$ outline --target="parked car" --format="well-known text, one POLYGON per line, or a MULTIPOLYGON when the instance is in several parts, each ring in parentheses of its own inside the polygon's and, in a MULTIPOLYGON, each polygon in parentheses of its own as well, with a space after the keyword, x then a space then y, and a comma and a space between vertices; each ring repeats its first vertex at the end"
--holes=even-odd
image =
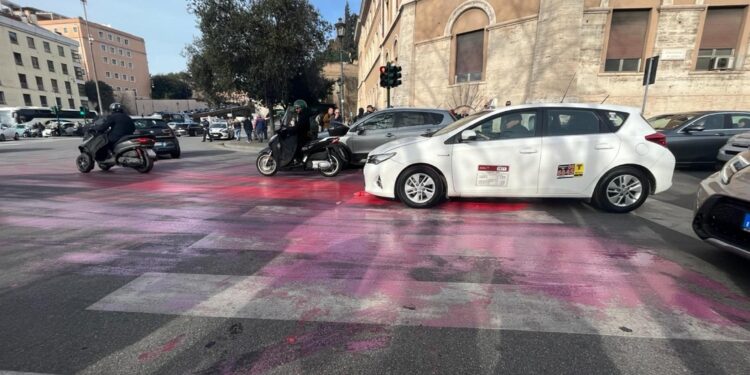
POLYGON ((420 108, 388 108, 363 118, 351 126, 346 134, 340 138, 340 142, 344 144, 351 157, 349 159, 352 164, 364 164, 368 153, 379 146, 394 140, 418 136, 436 131, 454 122, 455 119, 448 110, 420 108))
POLYGON ((745 151, 750 150, 750 129, 748 129, 748 132, 735 135, 730 138, 727 142, 719 151, 717 158, 719 161, 724 162, 728 161, 735 156, 745 151))
POLYGON ((740 123, 744 120, 750 121, 750 112, 741 112, 722 111, 718 112, 694 112, 663 115, 654 117, 648 120, 652 127, 667 137, 667 144, 677 160, 677 166, 714 166, 717 162, 717 154, 720 148, 725 145, 730 138, 737 134, 749 131, 740 127, 740 123))
POLYGON ((226 121, 215 121, 210 124, 209 130, 214 139, 225 139, 229 140, 234 139, 234 131, 230 127, 226 121))
POLYGON ((180 136, 187 135, 188 133, 189 124, 187 123, 179 123, 172 122, 168 123, 168 125, 178 137, 180 136))
POLYGON ((3 124, 1 125, 0 126, 0 141, 13 140, 18 140, 19 136, 17 132, 16 133, 16 128, 12 126, 4 124, 3 124))
POLYGON ((175 134, 164 121, 157 118, 149 117, 134 117, 133 120, 136 127, 135 135, 155 135, 156 141, 153 148, 157 155, 169 154, 173 158, 179 158, 181 155, 181 151, 179 142, 175 134))
POLYGON ((665 136, 654 131, 635 108, 605 105, 568 104, 526 105, 481 112, 461 119, 432 134, 398 140, 380 146, 369 154, 364 170, 365 191, 380 197, 397 198, 410 207, 421 208, 434 206, 446 197, 561 197, 589 199, 603 210, 614 212, 628 212, 641 206, 649 194, 665 191, 671 186, 675 163, 674 157, 665 146, 665 136))
POLYGON ((701 182, 697 196, 696 210, 693 222, 693 229, 699 237, 719 248, 750 258, 750 151, 746 151, 735 156, 723 166, 720 172, 716 173, 701 182))

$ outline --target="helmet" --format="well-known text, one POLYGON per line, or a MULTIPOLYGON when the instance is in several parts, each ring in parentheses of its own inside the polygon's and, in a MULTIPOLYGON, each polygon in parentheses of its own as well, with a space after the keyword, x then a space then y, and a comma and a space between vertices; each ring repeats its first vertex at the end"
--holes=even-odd
POLYGON ((123 107, 120 103, 114 102, 116 103, 112 103, 109 108, 110 112, 115 113, 123 113, 124 111, 123 107))
POLYGON ((307 103, 303 100, 299 99, 294 102, 294 106, 296 110, 296 108, 307 109, 307 103))

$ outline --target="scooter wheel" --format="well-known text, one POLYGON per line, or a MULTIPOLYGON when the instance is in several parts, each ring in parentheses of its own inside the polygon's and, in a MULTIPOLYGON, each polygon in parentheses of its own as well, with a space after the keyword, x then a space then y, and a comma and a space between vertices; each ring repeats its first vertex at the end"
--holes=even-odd
POLYGON ((326 177, 334 177, 340 173, 343 168, 344 164, 341 158, 334 151, 330 151, 328 160, 331 164, 331 167, 327 169, 320 169, 321 174, 326 177))
POLYGON ((94 167, 94 161, 91 155, 87 153, 80 153, 76 160, 76 164, 78 169, 81 173, 89 173, 94 167))
POLYGON ((146 161, 140 166, 133 169, 141 173, 149 173, 152 169, 154 165, 154 163, 153 159, 152 159, 146 155, 144 160, 146 161))
POLYGON ((265 153, 258 156, 256 160, 256 167, 258 171, 261 175, 270 177, 276 174, 278 170, 278 165, 273 157, 270 153, 265 153))

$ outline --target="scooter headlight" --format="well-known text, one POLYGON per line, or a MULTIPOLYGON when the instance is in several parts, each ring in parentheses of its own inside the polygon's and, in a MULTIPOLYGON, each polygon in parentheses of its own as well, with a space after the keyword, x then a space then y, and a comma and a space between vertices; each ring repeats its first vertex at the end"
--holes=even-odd
POLYGON ((394 153, 381 154, 371 155, 368 158, 367 163, 375 165, 377 165, 381 163, 390 159, 396 155, 395 151, 394 153))
POLYGON ((722 183, 726 185, 730 183, 733 176, 738 172, 750 166, 750 162, 741 155, 737 155, 726 163, 721 170, 720 175, 722 183))

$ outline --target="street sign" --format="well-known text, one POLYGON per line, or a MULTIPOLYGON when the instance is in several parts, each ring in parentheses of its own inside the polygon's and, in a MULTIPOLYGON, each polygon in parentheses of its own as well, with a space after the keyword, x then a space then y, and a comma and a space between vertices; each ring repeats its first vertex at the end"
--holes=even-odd
POLYGON ((660 56, 654 56, 646 60, 646 64, 644 72, 643 85, 644 86, 650 85, 655 83, 656 76, 658 65, 659 60, 660 56))

